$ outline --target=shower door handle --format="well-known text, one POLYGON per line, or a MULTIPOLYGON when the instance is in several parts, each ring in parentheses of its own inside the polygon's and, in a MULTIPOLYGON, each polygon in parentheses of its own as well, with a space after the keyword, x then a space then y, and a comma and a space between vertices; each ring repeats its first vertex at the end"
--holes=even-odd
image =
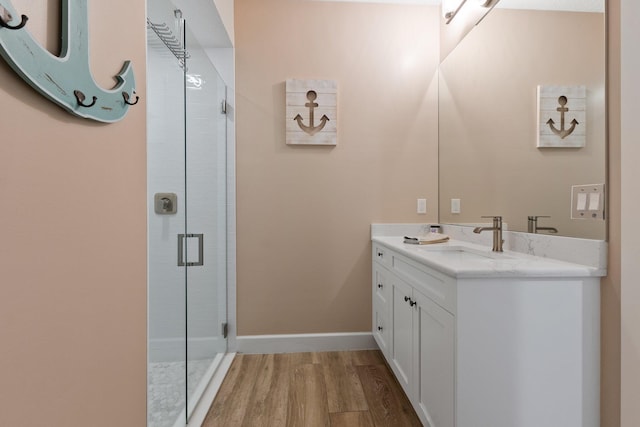
POLYGON ((203 251, 203 234, 178 234, 178 257, 177 266, 201 266, 204 264, 203 251), (197 239, 198 256, 197 261, 189 261, 185 260, 185 250, 187 239, 193 239, 193 238, 197 239))

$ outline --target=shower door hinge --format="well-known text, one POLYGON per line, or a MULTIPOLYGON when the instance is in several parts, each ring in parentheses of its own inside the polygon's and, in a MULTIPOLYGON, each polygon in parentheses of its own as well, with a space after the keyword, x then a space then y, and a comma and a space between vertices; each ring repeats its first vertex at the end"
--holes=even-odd
POLYGON ((227 104, 226 100, 222 100, 221 105, 221 114, 227 114, 227 104))
POLYGON ((222 332, 223 338, 225 338, 226 339, 228 335, 228 324, 226 323, 222 323, 222 332))

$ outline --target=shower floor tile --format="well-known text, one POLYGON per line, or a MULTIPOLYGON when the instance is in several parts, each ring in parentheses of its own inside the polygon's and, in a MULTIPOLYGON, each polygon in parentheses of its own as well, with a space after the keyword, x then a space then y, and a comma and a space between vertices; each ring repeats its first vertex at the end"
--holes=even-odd
MULTIPOLYGON (((185 361, 180 362, 155 362, 149 364, 148 373, 148 421, 149 427, 173 427, 178 417, 185 416, 183 410, 185 406, 185 361)), ((214 359, 202 359, 188 362, 188 395, 192 396, 199 383, 203 378, 207 370, 212 363, 214 359)))

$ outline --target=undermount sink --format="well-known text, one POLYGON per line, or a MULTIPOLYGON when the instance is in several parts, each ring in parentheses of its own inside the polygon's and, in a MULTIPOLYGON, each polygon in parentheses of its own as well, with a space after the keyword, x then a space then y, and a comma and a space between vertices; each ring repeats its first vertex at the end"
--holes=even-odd
POLYGON ((500 252, 483 251, 463 246, 445 246, 431 245, 418 248, 419 251, 428 253, 437 256, 453 260, 466 261, 470 261, 504 259, 509 259, 513 257, 500 252))

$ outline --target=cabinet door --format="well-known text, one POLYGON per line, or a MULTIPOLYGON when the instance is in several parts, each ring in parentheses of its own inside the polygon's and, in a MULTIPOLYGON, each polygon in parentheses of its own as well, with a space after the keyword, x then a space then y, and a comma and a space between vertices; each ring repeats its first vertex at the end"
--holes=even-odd
POLYGON ((373 276, 373 286, 374 304, 377 303, 384 307, 388 307, 388 301, 389 289, 388 282, 386 278, 389 273, 383 268, 379 266, 374 263, 373 276))
POLYGON ((391 328, 391 322, 389 316, 390 309, 389 306, 389 299, 387 295, 390 291, 386 277, 389 273, 374 261, 373 266, 372 309, 372 333, 380 349, 386 358, 389 358, 389 348, 391 328))
POLYGON ((380 349, 385 357, 388 357, 390 338, 390 323, 388 313, 385 307, 381 307, 377 304, 373 304, 373 335, 380 349))
POLYGON ((453 315, 445 310, 428 298, 414 290, 413 298, 418 302, 416 313, 416 321, 414 337, 417 354, 414 364, 414 373, 418 378, 418 383, 414 387, 418 405, 416 409, 421 419, 428 422, 429 427, 454 427, 455 423, 454 412, 454 404, 455 400, 454 387, 455 320, 453 315))
POLYGON ((413 316, 414 308, 411 306, 413 291, 412 287, 394 276, 389 276, 389 282, 391 289, 390 297, 391 299, 391 317, 392 321, 391 340, 391 366, 399 382, 407 394, 411 397, 411 384, 414 380, 412 371, 413 365, 413 316))

